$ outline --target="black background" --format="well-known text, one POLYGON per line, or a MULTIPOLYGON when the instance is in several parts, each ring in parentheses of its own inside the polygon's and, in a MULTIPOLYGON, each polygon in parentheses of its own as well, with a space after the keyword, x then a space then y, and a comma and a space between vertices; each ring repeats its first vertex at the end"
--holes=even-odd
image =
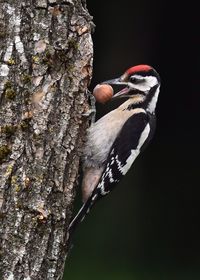
MULTIPOLYGON (((162 83, 160 95, 157 107, 157 127, 155 136, 151 144, 147 149, 137 160, 125 179, 112 194, 98 203, 94 209, 76 233, 74 240, 74 245, 66 271, 66 279, 96 279, 135 280, 150 279, 200 279, 200 226, 199 155, 199 120, 199 112, 200 92, 197 86, 198 72, 198 22, 197 9, 191 1, 181 1, 180 4, 168 1, 133 1, 129 0, 117 1, 102 1, 87 0, 89 13, 94 16, 96 27, 93 37, 94 47, 94 69, 91 89, 99 82, 120 76, 127 68, 139 64, 150 64, 160 73, 162 83)), ((98 118, 110 109, 108 105, 98 105, 98 118)))

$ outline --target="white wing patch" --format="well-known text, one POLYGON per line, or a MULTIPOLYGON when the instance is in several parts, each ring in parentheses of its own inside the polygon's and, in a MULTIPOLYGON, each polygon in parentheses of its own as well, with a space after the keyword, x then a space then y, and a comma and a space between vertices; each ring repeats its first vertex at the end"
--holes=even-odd
POLYGON ((125 165, 121 165, 121 163, 118 159, 118 156, 116 156, 116 160, 118 167, 118 168, 123 175, 125 175, 127 173, 131 166, 134 161, 139 153, 139 150, 137 149, 135 150, 131 150, 131 153, 127 160, 125 165))
POLYGON ((140 137, 137 149, 140 149, 144 143, 148 136, 150 132, 150 126, 151 125, 147 124, 141 135, 141 137, 140 137))
POLYGON ((111 154, 112 155, 113 153, 113 157, 111 159, 111 164, 107 166, 107 167, 101 181, 98 185, 97 188, 100 189, 101 193, 101 195, 105 195, 109 193, 111 191, 105 189, 105 179, 108 178, 109 178, 110 183, 119 182, 119 180, 115 180, 113 177, 112 169, 111 167, 114 162, 115 164, 116 162, 118 171, 123 175, 125 175, 128 171, 136 158, 139 154, 140 153, 140 149, 144 143, 148 136, 150 132, 150 126, 151 125, 147 124, 142 133, 139 140, 137 148, 132 150, 130 155, 127 159, 125 164, 123 165, 120 161, 117 154, 114 157, 114 149, 112 149, 111 154))
POLYGON ((120 171, 124 176, 127 173, 131 166, 134 161, 140 152, 140 149, 144 143, 148 136, 150 131, 150 126, 151 125, 147 124, 144 130, 141 135, 137 148, 133 150, 131 150, 131 153, 127 160, 125 165, 122 166, 120 161, 118 159, 116 155, 116 158, 117 164, 120 171))

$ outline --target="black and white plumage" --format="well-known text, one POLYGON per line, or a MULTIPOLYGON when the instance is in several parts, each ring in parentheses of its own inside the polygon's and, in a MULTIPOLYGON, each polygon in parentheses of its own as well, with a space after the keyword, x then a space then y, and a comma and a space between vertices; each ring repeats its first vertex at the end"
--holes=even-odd
POLYGON ((111 191, 128 171, 136 158, 152 137, 154 132, 155 124, 155 109, 158 97, 160 85, 160 79, 158 73, 151 67, 147 65, 139 65, 128 69, 120 78, 103 82, 110 85, 115 84, 125 86, 121 91, 115 94, 113 98, 128 97, 130 98, 116 109, 110 112, 100 119, 89 128, 87 136, 87 141, 83 153, 83 165, 84 175, 82 184, 84 204, 69 226, 69 235, 73 232, 79 222, 83 220, 85 216, 90 210, 97 200, 106 195, 111 191))

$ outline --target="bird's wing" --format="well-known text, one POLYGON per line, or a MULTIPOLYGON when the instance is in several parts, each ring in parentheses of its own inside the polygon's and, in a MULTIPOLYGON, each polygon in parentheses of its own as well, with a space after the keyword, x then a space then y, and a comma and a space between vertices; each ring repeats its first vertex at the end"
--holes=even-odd
POLYGON ((140 150, 143 145, 147 140, 150 133, 149 115, 145 112, 142 112, 135 114, 128 119, 122 128, 118 136, 114 142, 112 146, 108 157, 106 162, 105 167, 100 180, 96 188, 101 190, 101 195, 104 195, 111 191, 113 188, 121 179, 127 172, 140 152, 140 150))

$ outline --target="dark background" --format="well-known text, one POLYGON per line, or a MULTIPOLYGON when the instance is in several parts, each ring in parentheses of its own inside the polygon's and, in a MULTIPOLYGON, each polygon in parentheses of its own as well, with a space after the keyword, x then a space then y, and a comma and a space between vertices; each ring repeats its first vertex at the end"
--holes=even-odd
MULTIPOLYGON (((188 279, 193 280, 200 279, 200 228, 199 153, 199 109, 200 93, 197 89, 197 72, 198 22, 198 18, 194 12, 198 10, 191 1, 183 1, 179 4, 168 1, 133 1, 129 0, 117 1, 100 1, 88 0, 88 9, 93 16, 96 29, 93 35, 94 49, 94 70, 91 89, 99 82, 121 75, 127 68, 139 64, 150 64, 160 73, 162 84, 157 110, 157 127, 155 136, 151 144, 144 153, 140 155, 126 177, 114 192, 99 202, 75 234, 74 241, 74 247, 67 265, 65 279, 82 280, 113 280, 139 280, 188 279)), ((99 117, 110 109, 107 105, 97 107, 99 117)), ((77 209, 80 202, 77 198, 77 209)))

